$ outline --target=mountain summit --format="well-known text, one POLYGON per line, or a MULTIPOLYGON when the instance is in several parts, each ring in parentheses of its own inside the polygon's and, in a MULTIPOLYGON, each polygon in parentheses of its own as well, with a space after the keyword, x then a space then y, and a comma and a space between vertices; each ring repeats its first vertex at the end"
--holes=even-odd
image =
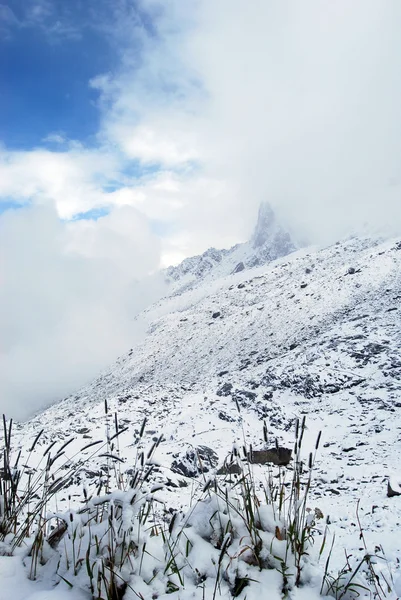
POLYGON ((268 202, 262 202, 259 208, 257 224, 256 225, 251 241, 253 248, 259 248, 267 244, 271 245, 278 242, 282 249, 283 254, 287 254, 294 249, 290 236, 278 223, 276 216, 271 206, 268 202))
POLYGON ((207 279, 213 280, 222 277, 254 267, 263 265, 293 252, 296 248, 289 234, 278 221, 270 203, 264 202, 260 206, 256 226, 251 239, 247 242, 233 246, 232 248, 219 250, 214 248, 209 249, 201 255, 186 259, 177 266, 166 269, 166 276, 168 281, 173 287, 173 291, 179 294, 186 290, 195 286, 207 279))

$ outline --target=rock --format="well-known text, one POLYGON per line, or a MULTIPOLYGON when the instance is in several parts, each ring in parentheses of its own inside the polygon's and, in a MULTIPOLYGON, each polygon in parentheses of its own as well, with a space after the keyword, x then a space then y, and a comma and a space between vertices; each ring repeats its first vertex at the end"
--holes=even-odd
POLYGON ((234 270, 232 272, 233 274, 238 273, 244 270, 245 268, 245 266, 243 262, 239 262, 236 266, 234 270))
POLYGON ((291 460, 292 456, 292 450, 282 447, 281 447, 264 450, 253 450, 252 453, 248 453, 248 461, 252 464, 274 464, 280 466, 284 466, 288 465, 291 460))
POLYGON ((347 272, 349 273, 347 274, 353 275, 351 274, 355 274, 356 271, 354 267, 349 267, 347 272))
POLYGON ((226 382, 220 387, 216 393, 219 397, 223 396, 225 397, 230 395, 233 388, 233 385, 230 383, 226 382))
POLYGON ((305 289, 306 288, 308 284, 304 282, 300 284, 300 288, 303 289, 305 289))
POLYGON ((217 475, 224 475, 241 474, 242 470, 240 466, 235 462, 231 462, 233 463, 224 463, 224 465, 217 470, 217 475))
POLYGON ((217 318, 220 316, 221 316, 221 312, 217 311, 218 312, 214 312, 212 315, 212 318, 216 319, 217 318))
POLYGON ((401 496, 401 487, 390 480, 388 480, 387 487, 387 496, 390 497, 401 496))
POLYGON ((196 448, 191 448, 181 455, 175 455, 175 459, 171 465, 171 470, 174 472, 184 476, 193 478, 203 473, 207 473, 212 468, 216 467, 218 463, 218 456, 212 449, 206 446, 200 446, 196 448))
POLYGON ((221 410, 218 414, 218 418, 224 421, 229 422, 233 422, 236 420, 222 411, 221 410))

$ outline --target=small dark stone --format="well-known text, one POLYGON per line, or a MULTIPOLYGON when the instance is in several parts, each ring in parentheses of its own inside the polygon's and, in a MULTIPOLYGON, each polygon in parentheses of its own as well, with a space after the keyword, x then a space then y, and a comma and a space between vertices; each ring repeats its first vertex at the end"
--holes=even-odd
POLYGON ((238 289, 242 289, 245 288, 245 284, 241 283, 237 286, 238 289))
POLYGON ((390 497, 400 496, 401 494, 401 492, 398 491, 393 489, 391 486, 390 481, 388 481, 387 486, 387 496, 390 497))
POLYGON ((219 317, 221 314, 218 310, 216 313, 215 311, 212 315, 212 319, 213 317, 214 319, 219 317))
POLYGON ((233 384, 227 382, 223 384, 216 393, 219 396, 226 396, 230 395, 233 388, 233 384))
POLYGON ((301 282, 300 288, 302 289, 306 288, 308 284, 304 282, 302 284, 301 282))
POLYGON ((218 414, 218 418, 224 421, 229 422, 233 422, 236 420, 222 411, 221 410, 218 414))

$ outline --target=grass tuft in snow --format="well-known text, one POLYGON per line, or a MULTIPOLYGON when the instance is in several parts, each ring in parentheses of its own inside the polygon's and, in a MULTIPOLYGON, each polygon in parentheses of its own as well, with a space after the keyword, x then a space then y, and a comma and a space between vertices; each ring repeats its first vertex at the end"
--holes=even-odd
MULTIPOLYGON (((128 475, 120 470, 123 460, 118 441, 121 431, 116 414, 111 414, 105 402, 106 440, 89 444, 71 457, 65 455, 72 441, 52 442, 38 459, 40 432, 27 452, 19 449, 13 459, 12 423, 3 418, 3 468, 0 473, 0 550, 3 555, 20 554, 25 564, 27 576, 34 580, 46 580, 55 586, 81 590, 94 600, 117 600, 177 598, 184 599, 248 598, 265 597, 267 590, 273 599, 291 596, 298 587, 308 588, 311 593, 347 600, 359 597, 394 598, 391 572, 377 566, 379 561, 387 565, 383 552, 369 553, 360 523, 360 535, 366 552, 359 564, 351 564, 352 558, 346 554, 346 565, 337 573, 330 572, 330 559, 334 541, 328 545, 328 530, 320 509, 309 507, 309 498, 313 483, 313 471, 320 440, 319 434, 313 452, 304 459, 302 446, 306 427, 305 419, 296 422, 293 461, 291 468, 266 466, 264 482, 255 476, 251 448, 245 442, 241 454, 235 446, 225 463, 227 474, 223 476, 204 474, 197 499, 183 512, 165 511, 158 495, 162 485, 154 482, 154 454, 163 439, 161 435, 145 453, 142 445, 146 419, 142 424, 137 441, 136 460, 128 475), (90 491, 84 487, 82 501, 63 514, 55 510, 57 493, 65 489, 90 458, 102 457, 104 465, 96 485, 90 491), (29 466, 33 453, 36 457, 35 467, 29 466), (90 453, 84 458, 81 451, 89 449, 90 453), (325 566, 318 565, 326 557, 325 566)), ((263 435, 267 443, 267 429, 264 425, 263 435)))

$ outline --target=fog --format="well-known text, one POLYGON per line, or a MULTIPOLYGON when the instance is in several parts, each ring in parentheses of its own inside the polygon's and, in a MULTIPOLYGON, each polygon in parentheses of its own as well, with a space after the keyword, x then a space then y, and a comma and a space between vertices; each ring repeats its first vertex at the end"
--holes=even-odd
POLYGON ((61 398, 89 381, 103 368, 141 339, 144 327, 134 319, 140 310, 159 297, 164 288, 160 278, 147 276, 159 266, 160 250, 158 242, 147 229, 146 224, 133 208, 124 208, 94 223, 63 223, 53 208, 46 206, 9 211, 0 217, 1 290, 0 299, 1 363, 1 386, 0 409, 10 417, 24 419, 40 408, 61 398), (125 230, 122 234, 121 220, 125 230))

